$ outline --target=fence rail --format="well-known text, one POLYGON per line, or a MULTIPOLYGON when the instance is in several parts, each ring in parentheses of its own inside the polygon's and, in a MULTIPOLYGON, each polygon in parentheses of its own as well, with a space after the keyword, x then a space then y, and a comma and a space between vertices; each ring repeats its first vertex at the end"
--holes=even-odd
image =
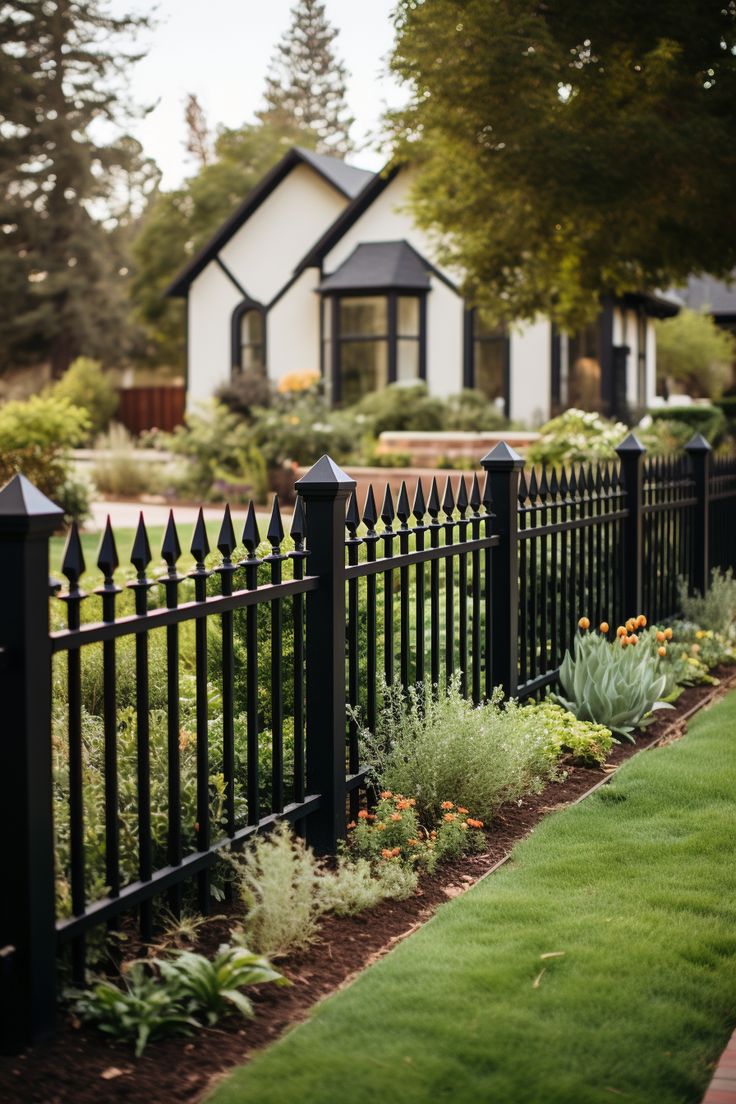
POLYGON ((63 557, 64 586, 48 580, 48 541, 62 514, 20 475, 0 492, 0 564, 8 593, 0 617, 0 678, 5 713, 0 828, 5 841, 0 926, 3 1045, 8 1048, 39 1038, 53 1030, 58 950, 69 947, 73 977, 82 982, 90 937, 136 917, 142 939, 151 939, 160 906, 176 914, 190 901, 205 914, 211 905, 213 868, 224 851, 285 818, 319 851, 333 853, 369 782, 360 755, 358 715, 374 727, 384 683, 458 680, 463 693, 479 703, 501 685, 507 694, 529 699, 554 682, 581 615, 615 624, 642 610, 655 620, 677 613, 679 581, 705 592, 710 567, 734 565, 736 459, 712 460, 708 443, 696 436, 681 459, 649 460, 635 436, 628 435, 615 461, 523 471, 523 459, 503 443, 481 460, 482 473, 417 486, 411 504, 405 483, 394 501, 390 487, 357 501, 354 481, 325 456, 296 484, 297 500, 288 538, 276 499, 263 543, 251 504, 239 541, 226 507, 213 560, 201 511, 190 548, 194 569, 180 574, 181 544, 172 514, 162 542, 163 575, 152 577, 149 536, 141 516, 130 557, 134 576, 121 587, 117 543, 108 522, 96 559, 101 585, 83 591, 87 570, 78 533, 71 528, 63 557), (97 663, 99 747, 88 737, 88 672, 97 663), (122 818, 123 793, 134 809, 133 826, 122 818), (94 765, 103 791, 93 795, 88 775, 94 765), (127 711, 120 705, 124 679, 133 702, 127 711), (182 669, 182 643, 193 658, 188 674, 182 669), (69 889, 64 908, 57 903, 59 881, 69 889), (191 738, 181 730, 183 714, 193 717, 191 738), (50 630, 62 608, 65 624, 50 630), (152 802, 154 780, 164 794, 152 802))

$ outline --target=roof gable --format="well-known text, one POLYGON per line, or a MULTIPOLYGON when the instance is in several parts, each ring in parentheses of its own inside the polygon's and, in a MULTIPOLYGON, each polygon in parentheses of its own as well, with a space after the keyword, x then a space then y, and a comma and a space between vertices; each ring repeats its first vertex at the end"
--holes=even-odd
POLYGON ((347 165, 335 158, 294 147, 266 174, 207 243, 202 247, 181 271, 164 293, 169 297, 184 297, 193 281, 251 216, 297 165, 307 165, 341 195, 350 200, 364 189, 366 182, 373 179, 374 173, 347 165))

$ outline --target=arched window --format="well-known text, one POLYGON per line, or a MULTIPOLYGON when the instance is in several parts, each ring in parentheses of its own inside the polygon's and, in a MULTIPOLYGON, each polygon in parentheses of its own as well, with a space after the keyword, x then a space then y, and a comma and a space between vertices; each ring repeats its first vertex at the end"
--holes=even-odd
POLYGON ((243 372, 257 372, 266 375, 266 317, 264 309, 259 304, 252 302, 243 302, 235 310, 232 317, 232 371, 234 375, 243 372))

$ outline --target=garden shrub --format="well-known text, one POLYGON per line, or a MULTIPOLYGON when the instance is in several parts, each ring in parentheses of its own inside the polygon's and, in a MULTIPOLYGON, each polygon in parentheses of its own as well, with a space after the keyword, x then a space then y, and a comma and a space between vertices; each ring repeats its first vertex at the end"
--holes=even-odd
POLYGON ((628 431, 624 424, 604 419, 600 414, 571 408, 541 427, 539 438, 528 447, 526 454, 529 463, 555 465, 588 462, 594 460, 616 460, 615 449, 624 439, 628 431))
POLYGON ((726 429, 726 419, 723 411, 714 405, 691 404, 693 405, 677 405, 658 407, 649 410, 648 415, 655 427, 660 422, 668 422, 677 427, 681 427, 681 434, 685 443, 696 433, 702 434, 714 447, 721 442, 726 429))
POLYGON ((349 409, 351 414, 361 420, 367 431, 374 437, 378 437, 383 431, 435 431, 444 429, 444 404, 441 399, 431 396, 425 383, 418 382, 410 384, 394 383, 382 389, 366 395, 349 409))
POLYGON ((252 439, 262 452, 269 468, 296 465, 309 466, 327 452, 336 463, 343 463, 359 449, 362 436, 367 428, 364 423, 354 417, 352 411, 343 411, 332 408, 316 387, 307 390, 277 393, 270 408, 257 410, 252 425, 252 439))
POLYGON ((458 678, 454 678, 445 692, 435 695, 428 683, 404 690, 400 685, 382 686, 382 706, 378 712, 375 733, 363 728, 360 734, 364 762, 371 767, 380 787, 414 798, 421 823, 431 829, 442 811, 442 804, 450 793, 457 804, 473 810, 480 818, 488 821, 500 804, 540 790, 555 768, 553 755, 545 736, 528 712, 513 700, 503 704, 501 691, 496 691, 489 702, 476 707, 460 694, 458 678))
POLYGON ((266 488, 266 471, 264 458, 247 423, 221 403, 214 401, 201 405, 197 412, 186 414, 184 426, 179 426, 172 434, 160 435, 158 444, 184 458, 185 464, 175 483, 180 494, 198 499, 208 499, 222 496, 223 484, 229 489, 229 497, 244 501, 263 501, 266 488))
POLYGON ((47 392, 54 400, 63 400, 86 412, 88 420, 87 440, 91 440, 107 429, 118 407, 119 401, 118 392, 110 375, 104 372, 99 361, 85 357, 77 357, 64 374, 47 392))
MULTIPOLYGON (((444 412, 442 428, 448 430, 470 432, 484 432, 501 430, 509 425, 508 420, 496 404, 492 402, 480 390, 466 389, 457 394, 452 395, 443 400, 444 412)), ((475 457, 471 466, 476 465, 479 458, 475 457)))
POLYGON ((544 734, 545 744, 558 756, 568 756, 574 761, 587 765, 603 765, 610 754, 615 741, 611 732, 606 726, 578 719, 575 715, 549 699, 536 703, 531 703, 525 707, 535 724, 539 725, 544 734))
POLYGON ((712 570, 710 587, 704 596, 698 593, 690 596, 686 582, 680 581, 679 594, 682 611, 687 620, 695 623, 703 629, 712 631, 732 640, 736 634, 734 624, 736 617, 736 580, 730 567, 724 574, 719 567, 712 570))
POLYGON ((67 399, 36 395, 25 401, 11 401, 0 407, 0 486, 17 473, 22 473, 44 494, 64 509, 67 516, 82 519, 88 511, 88 496, 81 481, 75 477, 65 453, 83 443, 89 430, 89 418, 85 411, 71 404, 67 399))
POLYGON ((256 409, 270 406, 273 395, 273 389, 270 381, 263 373, 255 371, 244 371, 234 376, 232 380, 218 389, 215 394, 216 399, 233 413, 245 419, 251 419, 256 409))
POLYGON ((99 492, 106 495, 135 497, 145 493, 154 494, 161 490, 164 482, 160 465, 141 459, 133 438, 122 425, 114 424, 109 429, 107 433, 99 436, 95 443, 95 449, 107 451, 110 455, 96 461, 92 469, 92 477, 99 492))

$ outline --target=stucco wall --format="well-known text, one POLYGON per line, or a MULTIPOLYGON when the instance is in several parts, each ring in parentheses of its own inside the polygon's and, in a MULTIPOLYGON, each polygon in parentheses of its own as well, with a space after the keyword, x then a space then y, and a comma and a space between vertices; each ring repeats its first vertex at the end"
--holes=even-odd
POLYGON ((533 323, 511 328, 510 340, 510 417, 533 427, 541 424, 549 418, 551 382, 551 327, 548 319, 542 318, 533 323))
POLYGON ((231 369, 231 331, 230 320, 232 312, 242 298, 232 283, 215 263, 211 262, 192 283, 189 293, 188 314, 188 378, 187 405, 188 409, 198 402, 211 397, 213 393, 220 385, 229 381, 231 369))
POLYGON ((305 270, 267 315, 267 339, 268 373, 270 378, 276 381, 289 372, 320 371, 319 295, 315 291, 319 281, 319 273, 316 268, 305 270))

